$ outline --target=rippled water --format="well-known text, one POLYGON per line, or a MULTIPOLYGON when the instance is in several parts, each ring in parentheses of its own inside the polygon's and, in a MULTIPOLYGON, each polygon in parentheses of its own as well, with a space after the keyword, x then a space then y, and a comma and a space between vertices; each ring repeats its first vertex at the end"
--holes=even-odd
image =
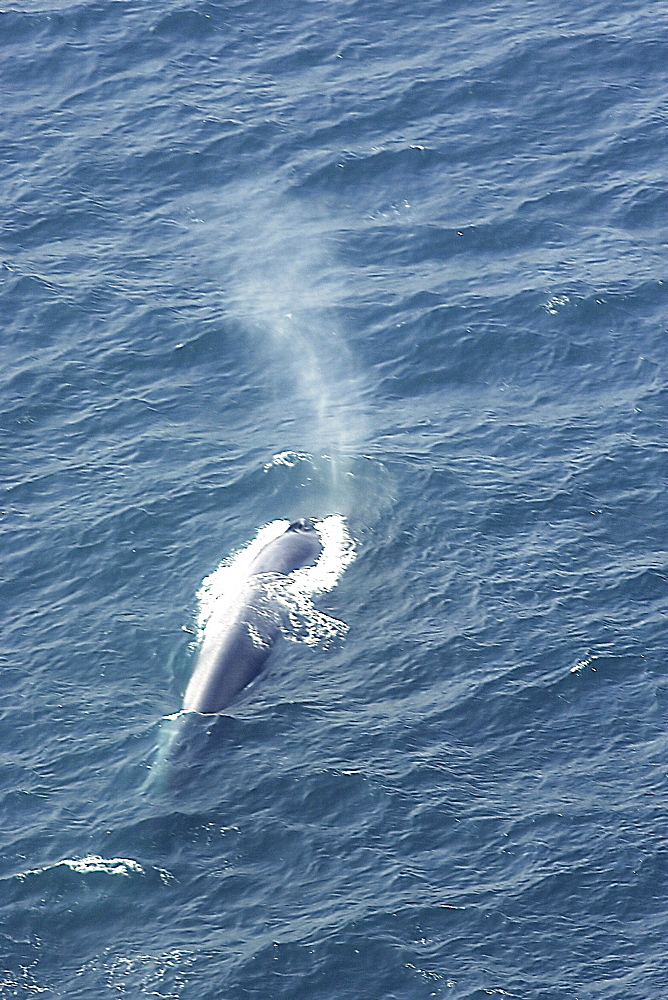
POLYGON ((423 3, 329 0, 103 4, 25 1, 0 10, 4 211, 0 254, 3 633, 0 750, 0 995, 10 997, 318 998, 648 1000, 668 991, 665 797, 667 792, 666 269, 668 21, 663 4, 423 3), (342 622, 331 642, 280 642, 266 675, 220 717, 177 716, 196 655, 200 602, 217 568, 279 519, 337 516, 354 541, 355 554, 313 598, 313 622, 342 622), (161 751, 167 772, 151 780, 161 751))

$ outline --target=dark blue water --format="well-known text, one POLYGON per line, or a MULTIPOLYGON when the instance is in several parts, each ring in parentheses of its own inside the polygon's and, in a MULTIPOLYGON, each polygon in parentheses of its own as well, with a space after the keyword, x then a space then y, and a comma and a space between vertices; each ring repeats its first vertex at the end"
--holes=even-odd
POLYGON ((114 2, 11 0, 0 11, 1 178, 1 579, 0 996, 11 997, 346 1000, 509 997, 536 1000, 656 1000, 668 996, 668 678, 667 377, 668 17, 663 2, 604 3, 280 0, 114 2), (150 780, 194 664, 198 593, 207 575, 276 519, 344 517, 357 557, 313 604, 343 625, 333 643, 281 642, 265 679, 220 718, 192 717, 179 757, 159 782, 150 780))

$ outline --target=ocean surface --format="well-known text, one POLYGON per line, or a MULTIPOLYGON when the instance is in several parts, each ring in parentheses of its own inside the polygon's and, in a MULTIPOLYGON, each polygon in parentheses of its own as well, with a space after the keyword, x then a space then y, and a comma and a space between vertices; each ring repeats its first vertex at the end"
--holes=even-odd
POLYGON ((316 1000, 665 1000, 668 992, 668 14, 664 0, 448 2, 441 0, 6 0, 0 7, 0 593, 0 997, 316 1000), (208 586, 279 522, 304 517, 335 525, 349 541, 293 636, 277 643, 266 674, 219 717, 178 714, 196 657, 208 586))

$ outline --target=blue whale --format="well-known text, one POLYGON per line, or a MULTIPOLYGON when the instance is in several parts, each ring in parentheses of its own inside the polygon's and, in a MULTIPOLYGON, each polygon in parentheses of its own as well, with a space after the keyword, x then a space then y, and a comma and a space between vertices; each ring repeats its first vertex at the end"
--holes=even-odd
POLYGON ((261 673, 272 647, 280 633, 283 615, 276 598, 271 596, 270 582, 286 577, 296 569, 315 564, 323 550, 320 534, 311 520, 301 519, 290 524, 285 531, 262 548, 250 565, 232 614, 218 628, 207 625, 195 668, 185 693, 183 707, 185 711, 206 714, 219 713, 231 703, 238 693, 261 673))

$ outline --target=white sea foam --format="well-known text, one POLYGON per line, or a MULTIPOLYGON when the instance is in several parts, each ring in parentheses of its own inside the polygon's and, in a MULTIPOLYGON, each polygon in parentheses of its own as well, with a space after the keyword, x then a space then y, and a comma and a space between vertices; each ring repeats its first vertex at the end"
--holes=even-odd
POLYGON ((291 468, 296 466, 300 462, 308 462, 312 460, 312 456, 304 452, 296 452, 287 450, 274 455, 271 461, 265 464, 264 471, 267 472, 274 466, 283 466, 291 468))
MULTIPOLYGON (((81 858, 63 859, 50 865, 47 865, 19 873, 18 877, 23 879, 29 876, 37 875, 63 867, 79 874, 101 873, 114 876, 130 877, 132 874, 145 876, 147 873, 143 866, 134 859, 126 858, 106 858, 96 855, 88 855, 81 858)), ((149 870, 157 872, 164 883, 173 882, 173 876, 166 870, 158 868, 152 868, 149 870)))

